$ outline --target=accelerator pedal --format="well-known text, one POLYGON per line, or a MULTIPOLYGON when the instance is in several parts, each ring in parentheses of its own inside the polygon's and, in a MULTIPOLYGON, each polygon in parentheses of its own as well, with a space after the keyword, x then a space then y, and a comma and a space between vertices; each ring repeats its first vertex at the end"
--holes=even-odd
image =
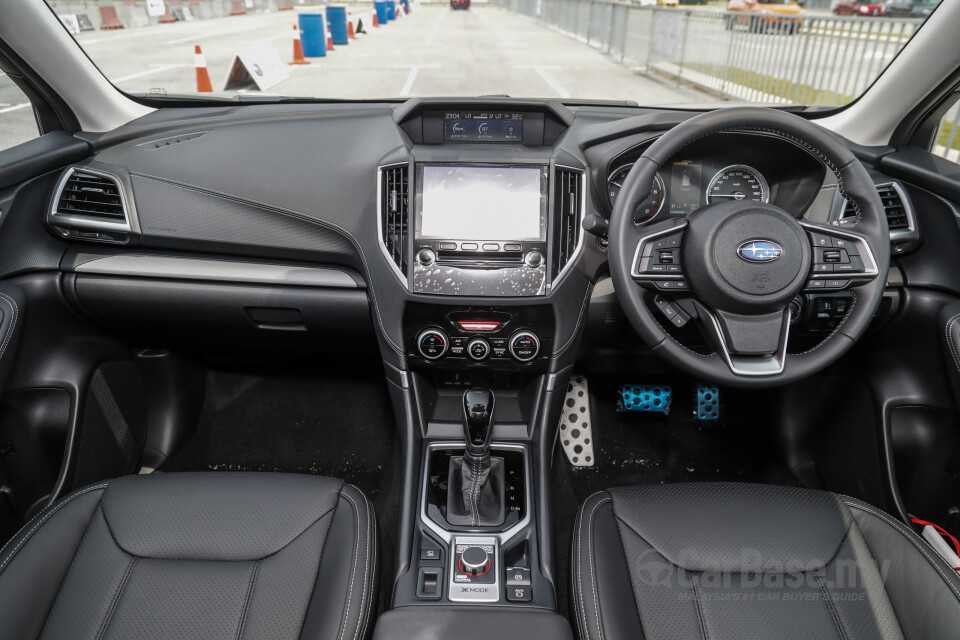
POLYGON ((669 414, 672 402, 672 387, 661 385, 625 385, 619 388, 619 397, 617 405, 617 412, 640 412, 669 414))
POLYGON ((697 384, 696 399, 697 404, 696 413, 696 420, 705 426, 719 424, 721 416, 721 398, 719 388, 715 385, 701 382, 697 384))
POLYGON ((576 467, 593 467, 595 462, 588 382, 584 376, 573 376, 570 381, 564 403, 559 429, 559 435, 564 453, 571 464, 576 467))

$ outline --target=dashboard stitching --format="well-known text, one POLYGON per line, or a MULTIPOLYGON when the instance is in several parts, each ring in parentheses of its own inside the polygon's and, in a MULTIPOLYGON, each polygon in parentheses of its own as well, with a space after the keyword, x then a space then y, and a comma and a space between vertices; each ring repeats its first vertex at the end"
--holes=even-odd
POLYGON ((330 222, 313 218, 299 212, 253 200, 215 191, 184 182, 169 180, 160 177, 147 174, 131 172, 130 176, 137 176, 190 189, 222 199, 255 206, 269 212, 274 212, 287 216, 337 232, 350 242, 358 252, 368 281, 367 285, 370 291, 370 298, 379 325, 384 338, 388 344, 398 355, 402 366, 405 366, 405 358, 403 350, 394 342, 386 330, 376 300, 372 276, 370 272, 366 256, 361 246, 353 236, 344 229, 330 222))
POLYGON ((13 316, 9 328, 4 337, 2 345, 0 348, 0 358, 1 360, 8 345, 12 335, 15 330, 18 317, 18 306, 13 298, 4 293, 0 292, 0 297, 7 301, 12 306, 13 312, 13 316))
POLYGON ((949 346, 955 366, 960 370, 960 357, 958 354, 954 338, 952 333, 952 329, 960 317, 960 312, 949 319, 945 329, 945 336, 949 346))
POLYGON ((552 366, 555 366, 559 357, 563 355, 570 347, 574 341, 578 333, 584 318, 585 312, 589 305, 591 294, 594 284, 589 283, 585 292, 577 322, 572 332, 570 337, 564 345, 559 349, 555 351, 551 359, 552 366))

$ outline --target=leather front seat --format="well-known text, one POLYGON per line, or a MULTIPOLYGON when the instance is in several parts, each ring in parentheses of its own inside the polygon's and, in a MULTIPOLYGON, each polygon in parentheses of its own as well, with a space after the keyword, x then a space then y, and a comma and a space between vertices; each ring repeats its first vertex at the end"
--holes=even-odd
POLYGON ((821 491, 764 485, 703 483, 618 488, 596 494, 585 502, 576 522, 572 550, 572 605, 580 639, 684 639, 883 638, 932 639, 960 637, 960 578, 921 537, 887 514, 861 501, 821 491))
POLYGON ((0 550, 0 638, 41 639, 235 640, 248 638, 350 640, 366 637, 376 604, 376 528, 373 507, 359 490, 333 478, 275 473, 214 473, 210 472, 129 476, 81 489, 45 509, 0 550))

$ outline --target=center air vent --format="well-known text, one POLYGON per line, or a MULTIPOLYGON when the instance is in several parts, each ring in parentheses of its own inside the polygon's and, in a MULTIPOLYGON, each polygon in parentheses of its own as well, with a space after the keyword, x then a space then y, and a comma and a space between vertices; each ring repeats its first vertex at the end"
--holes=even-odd
POLYGON ((397 267, 403 279, 406 279, 408 260, 409 216, 409 183, 407 165, 381 169, 380 181, 381 235, 383 246, 387 254, 397 267))
POLYGON ((556 278, 575 256, 579 248, 581 237, 581 224, 583 201, 583 172, 564 168, 558 168, 555 177, 554 202, 555 218, 553 272, 556 278))
POLYGON ((125 242, 130 229, 129 218, 123 191, 117 177, 83 168, 71 167, 64 175, 55 196, 55 203, 47 220, 62 236, 79 239, 110 242, 125 242))

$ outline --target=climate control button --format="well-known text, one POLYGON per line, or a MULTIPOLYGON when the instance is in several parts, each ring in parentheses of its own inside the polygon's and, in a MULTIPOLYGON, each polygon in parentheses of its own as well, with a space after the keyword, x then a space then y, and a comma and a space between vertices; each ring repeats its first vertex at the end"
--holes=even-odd
POLYGON ((516 360, 522 362, 528 362, 536 358, 539 352, 540 344, 538 336, 530 331, 519 331, 510 338, 508 349, 511 356, 516 360))
POLYGON ((447 336, 442 330, 430 328, 423 331, 417 336, 417 347, 420 354, 427 360, 437 360, 445 355, 449 347, 449 341, 447 336))
POLYGON ((467 353, 470 358, 476 361, 481 361, 486 359, 490 354, 491 348, 487 340, 478 337, 469 341, 467 345, 467 353))

